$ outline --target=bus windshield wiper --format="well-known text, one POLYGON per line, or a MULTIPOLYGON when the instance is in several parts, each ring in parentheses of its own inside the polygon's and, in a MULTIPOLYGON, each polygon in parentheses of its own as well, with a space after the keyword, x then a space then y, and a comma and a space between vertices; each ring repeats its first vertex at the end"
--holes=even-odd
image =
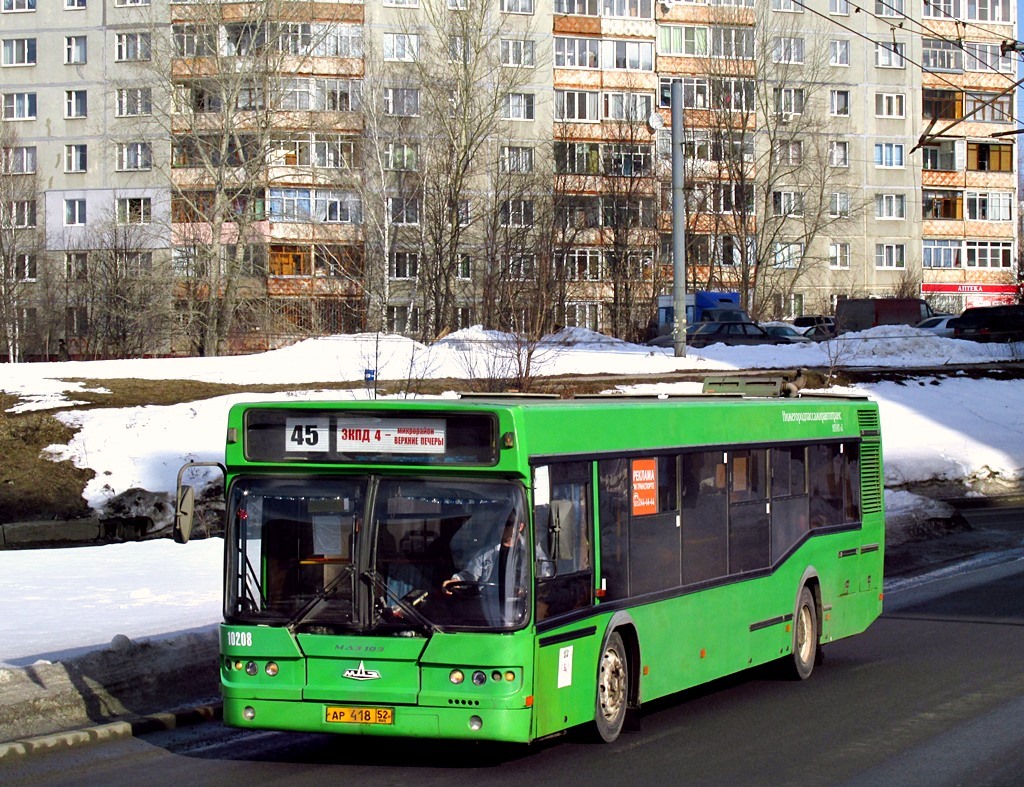
POLYGON ((429 633, 436 633, 443 632, 443 629, 431 621, 411 604, 396 594, 380 576, 376 570, 371 569, 362 573, 359 578, 368 586, 380 590, 408 617, 419 624, 425 630, 429 633))
POLYGON ((330 596, 335 592, 342 579, 350 577, 351 569, 347 567, 328 583, 287 622, 286 627, 293 635, 298 624, 304 619, 317 607, 330 596))

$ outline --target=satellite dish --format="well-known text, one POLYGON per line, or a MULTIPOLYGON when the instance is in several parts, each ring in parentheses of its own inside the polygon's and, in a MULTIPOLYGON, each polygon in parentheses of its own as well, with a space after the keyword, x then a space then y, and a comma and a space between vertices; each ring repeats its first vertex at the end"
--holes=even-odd
POLYGON ((647 119, 647 124, 652 131, 660 130, 664 125, 664 118, 657 112, 652 112, 647 119))

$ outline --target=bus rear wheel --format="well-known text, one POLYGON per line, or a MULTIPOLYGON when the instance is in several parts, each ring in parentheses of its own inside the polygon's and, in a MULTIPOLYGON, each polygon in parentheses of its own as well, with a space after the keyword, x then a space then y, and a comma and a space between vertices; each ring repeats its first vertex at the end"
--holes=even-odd
POLYGON ((819 626, 816 606, 813 594, 807 586, 801 589, 794 620, 793 647, 789 672, 794 679, 805 680, 811 676, 816 662, 819 648, 819 626))
POLYGON ((611 742, 617 739, 623 727, 628 705, 629 669, 628 660, 622 638, 617 632, 613 632, 605 644, 599 660, 598 671, 595 724, 598 735, 605 742, 611 742))

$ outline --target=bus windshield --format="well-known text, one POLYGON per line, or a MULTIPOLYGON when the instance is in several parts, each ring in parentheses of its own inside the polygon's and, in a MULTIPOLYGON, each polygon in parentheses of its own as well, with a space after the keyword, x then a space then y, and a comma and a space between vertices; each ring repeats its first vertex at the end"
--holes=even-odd
POLYGON ((502 481, 345 476, 327 479, 239 478, 231 487, 228 524, 229 551, 225 616, 228 621, 279 624, 310 633, 366 631, 405 633, 443 629, 510 629, 524 625, 529 613, 528 537, 523 489, 519 484, 502 481))

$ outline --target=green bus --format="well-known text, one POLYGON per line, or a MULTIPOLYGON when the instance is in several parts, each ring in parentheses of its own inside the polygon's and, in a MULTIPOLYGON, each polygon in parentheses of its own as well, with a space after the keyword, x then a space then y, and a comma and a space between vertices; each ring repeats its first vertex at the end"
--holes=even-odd
MULTIPOLYGON (((528 742, 586 724, 601 739, 612 742, 642 703, 773 660, 798 679, 810 677, 822 644, 861 632, 881 613, 884 521, 880 426, 877 405, 864 398, 804 395, 795 398, 700 395, 674 398, 607 396, 566 400, 516 397, 316 403, 286 402, 237 404, 230 410, 225 458, 225 589, 220 668, 225 723, 242 728, 528 742)), ((195 494, 179 477, 176 539, 188 540, 195 494)))

